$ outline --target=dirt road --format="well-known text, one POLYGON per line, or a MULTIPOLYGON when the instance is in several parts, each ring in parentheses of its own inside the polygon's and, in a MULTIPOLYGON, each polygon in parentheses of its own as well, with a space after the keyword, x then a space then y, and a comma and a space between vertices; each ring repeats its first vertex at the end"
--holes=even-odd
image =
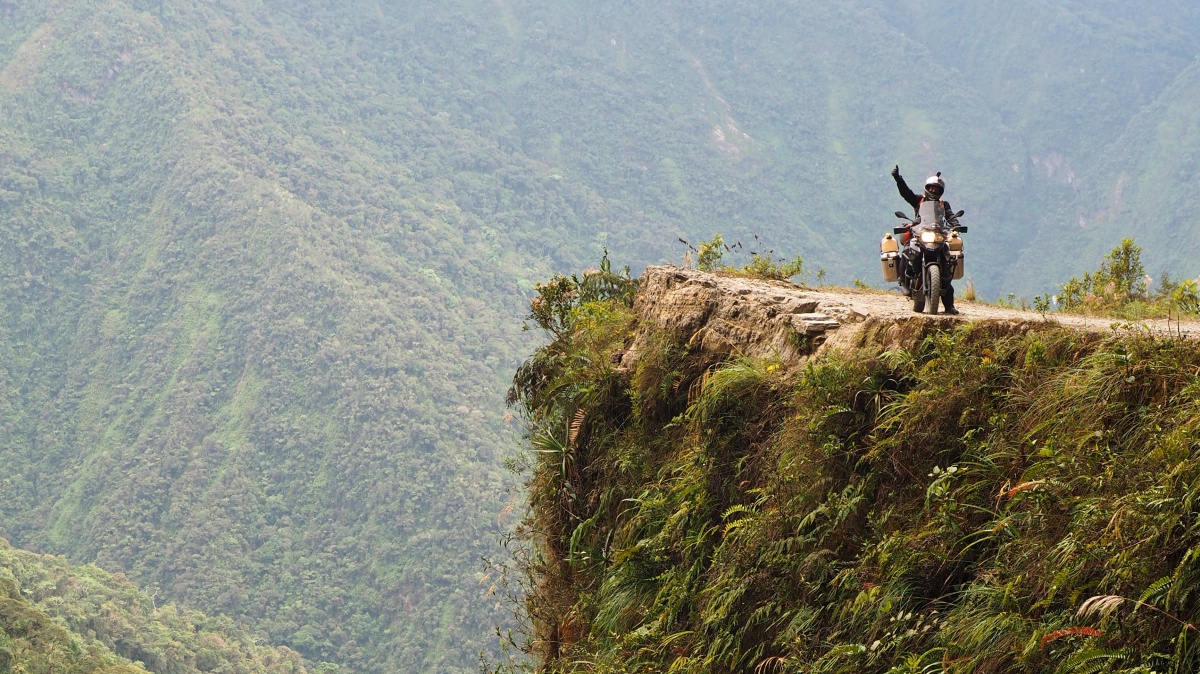
POLYGON ((1073 315, 1042 314, 974 302, 958 302, 958 316, 915 314, 910 301, 897 293, 829 287, 807 288, 789 283, 665 266, 648 268, 642 276, 635 307, 639 317, 639 330, 629 354, 632 363, 644 339, 663 331, 707 349, 736 352, 757 357, 776 355, 788 361, 811 354, 814 346, 825 348, 854 345, 867 328, 896 328, 896 333, 915 334, 930 323, 948 327, 961 322, 997 321, 1013 324, 1014 330, 1050 323, 1093 332, 1132 330, 1163 336, 1172 335, 1200 338, 1200 322, 1155 320, 1133 322, 1073 315))
MULTIPOLYGON (((1133 321, 1050 312, 1044 316, 1033 310, 1024 311, 976 302, 959 301, 955 303, 961 314, 947 318, 962 321, 998 320, 1029 322, 1046 321, 1093 332, 1110 332, 1114 330, 1142 330, 1161 335, 1185 335, 1200 338, 1200 321, 1169 321, 1165 319, 1146 319, 1133 321)), ((910 318, 918 315, 913 313, 911 300, 899 294, 880 291, 839 288, 823 288, 805 291, 828 296, 832 302, 842 302, 880 318, 910 318)))

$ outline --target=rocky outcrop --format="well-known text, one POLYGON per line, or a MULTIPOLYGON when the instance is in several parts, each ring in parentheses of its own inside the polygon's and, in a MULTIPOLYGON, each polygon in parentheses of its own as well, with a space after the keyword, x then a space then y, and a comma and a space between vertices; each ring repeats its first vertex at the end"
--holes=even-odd
POLYGON ((787 282, 750 278, 731 274, 709 273, 674 267, 650 267, 643 275, 635 306, 639 319, 638 335, 622 363, 628 364, 635 360, 640 347, 656 332, 666 332, 677 341, 690 343, 707 351, 737 353, 753 357, 777 356, 786 361, 811 354, 845 326, 864 323, 871 313, 840 296, 806 289, 787 282))

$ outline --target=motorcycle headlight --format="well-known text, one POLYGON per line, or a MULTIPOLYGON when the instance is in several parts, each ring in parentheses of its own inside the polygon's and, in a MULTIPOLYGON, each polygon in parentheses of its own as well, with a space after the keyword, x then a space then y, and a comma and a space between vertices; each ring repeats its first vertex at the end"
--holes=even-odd
POLYGON ((944 241, 944 237, 936 231, 926 230, 921 233, 920 238, 923 243, 930 244, 939 243, 944 241))

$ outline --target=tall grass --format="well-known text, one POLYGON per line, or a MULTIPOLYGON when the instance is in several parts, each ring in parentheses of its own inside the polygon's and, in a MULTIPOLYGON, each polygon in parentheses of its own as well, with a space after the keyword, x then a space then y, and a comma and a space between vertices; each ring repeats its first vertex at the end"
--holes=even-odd
POLYGON ((603 366, 626 342, 633 323, 614 318, 588 330, 565 331, 533 360, 555 356, 554 372, 525 382, 522 394, 535 453, 526 540, 536 548, 527 608, 536 632, 528 647, 547 671, 634 672, 1182 672, 1200 667, 1200 373, 1200 345, 1127 334, 1099 337, 1048 326, 1029 331, 987 325, 935 333, 907 351, 838 353, 798 367, 741 357, 712 362, 663 336, 632 371, 603 366))

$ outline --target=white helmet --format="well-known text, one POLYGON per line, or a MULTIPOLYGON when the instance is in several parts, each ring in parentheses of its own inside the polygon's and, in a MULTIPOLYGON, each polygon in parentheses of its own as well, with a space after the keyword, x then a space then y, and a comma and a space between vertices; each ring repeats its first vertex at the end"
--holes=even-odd
POLYGON ((941 174, 939 171, 937 174, 928 178, 925 184, 925 190, 930 193, 940 197, 945 191, 945 181, 941 178, 941 174))

